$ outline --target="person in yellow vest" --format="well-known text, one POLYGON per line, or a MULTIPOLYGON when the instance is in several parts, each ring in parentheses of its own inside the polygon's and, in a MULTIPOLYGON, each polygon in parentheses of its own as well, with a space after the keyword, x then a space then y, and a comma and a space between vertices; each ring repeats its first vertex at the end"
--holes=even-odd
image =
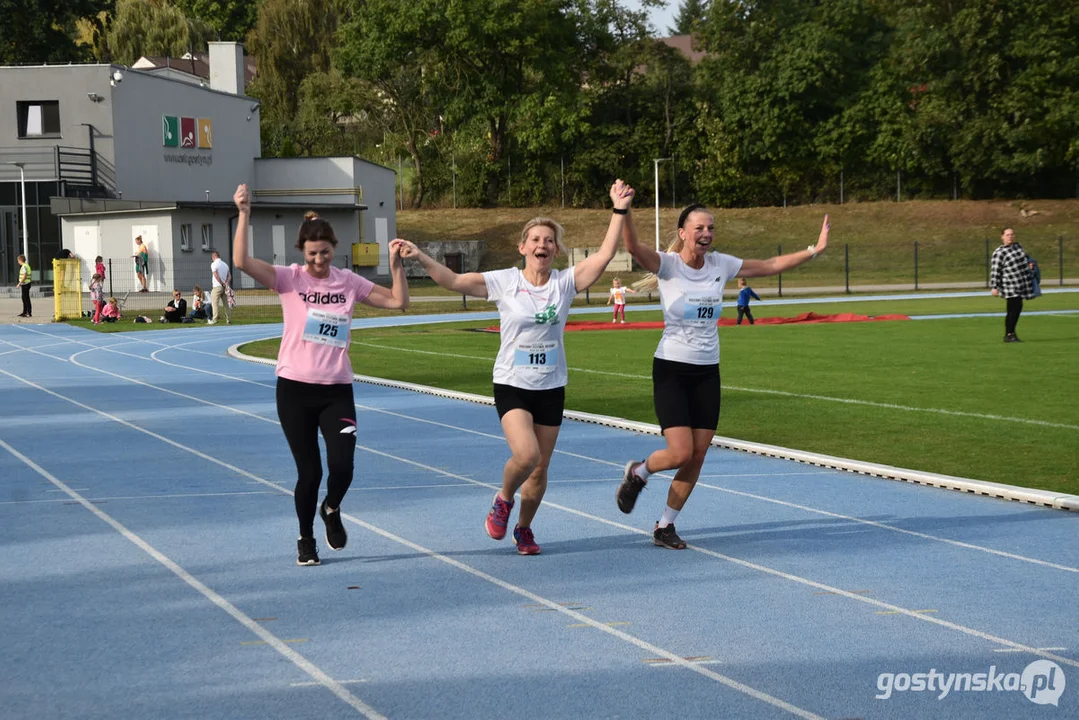
POLYGON ((19 271, 17 287, 21 288, 23 311, 18 317, 32 317, 32 310, 30 298, 30 290, 32 278, 31 268, 26 260, 25 256, 21 254, 17 256, 17 262, 19 266, 19 271))

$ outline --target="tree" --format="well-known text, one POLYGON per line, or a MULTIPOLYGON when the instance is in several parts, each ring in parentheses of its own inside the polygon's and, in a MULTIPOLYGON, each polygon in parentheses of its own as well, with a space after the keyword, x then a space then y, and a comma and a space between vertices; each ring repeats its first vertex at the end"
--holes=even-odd
POLYGON ((708 0, 683 0, 679 7, 678 13, 675 18, 675 23, 673 27, 668 28, 668 32, 673 35, 685 35, 693 33, 697 26, 705 21, 708 10, 708 0))
POLYGON ((83 18, 91 18, 111 4, 108 0, 0 0, 0 18, 4 29, 0 33, 0 65, 6 65, 75 62, 87 60, 91 49, 77 45, 77 22, 83 18))
POLYGON ((257 18, 257 0, 172 0, 172 4, 179 9, 189 18, 195 18, 205 23, 215 31, 216 39, 230 41, 243 41, 255 25, 257 18))
POLYGON ((203 23, 189 19, 177 8, 161 0, 117 0, 115 13, 106 33, 106 45, 108 54, 113 62, 131 65, 144 55, 180 57, 186 53, 205 50, 207 39, 213 36, 212 31, 203 23))
POLYGON ((258 7, 258 22, 248 37, 248 50, 258 58, 259 76, 248 88, 248 92, 262 101, 260 116, 264 152, 271 156, 295 150, 295 122, 298 100, 298 90, 306 77, 312 74, 329 72, 338 24, 346 16, 347 4, 341 0, 262 0, 258 7))

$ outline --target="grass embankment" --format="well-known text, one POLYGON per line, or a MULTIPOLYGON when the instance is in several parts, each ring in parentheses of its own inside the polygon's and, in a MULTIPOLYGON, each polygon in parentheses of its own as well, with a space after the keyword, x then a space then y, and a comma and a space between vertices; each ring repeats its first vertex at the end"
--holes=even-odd
MULTIPOLYGON (((914 469, 1079 494, 1079 378, 1074 359, 1079 356, 1079 293, 1043 296, 1027 305, 1028 310, 1075 310, 1076 314, 1061 316, 1023 316, 1019 328, 1022 344, 1002 344, 1002 317, 810 325, 744 326, 720 329, 724 391, 720 435, 914 469)), ((490 396, 492 363, 500 342, 497 334, 461 331, 492 323, 488 321, 354 331, 352 351, 355 372, 490 396)), ((654 423, 650 376, 651 360, 660 330, 614 330, 565 334, 566 356, 570 367, 567 408, 654 423)), ((757 317, 800 313, 919 314, 1002 311, 1001 301, 988 297, 756 307, 757 317)), ((277 340, 247 345, 246 352, 275 358, 277 340)), ((658 312, 631 313, 631 320, 659 319, 658 312)), ((642 453, 656 442, 643 440, 642 453)))
MULTIPOLYGON (((774 256, 780 244, 785 252, 796 251, 816 241, 824 213, 831 215, 831 247, 826 254, 783 276, 783 288, 830 286, 845 287, 847 265, 844 245, 849 247, 850 285, 914 283, 914 242, 918 243, 918 283, 985 283, 987 238, 991 250, 997 246, 1003 226, 1012 226, 1027 251, 1038 259, 1046 282, 1055 282, 1060 274, 1058 238, 1063 238, 1065 277, 1079 278, 1079 200, 1045 201, 926 201, 716 210, 716 249, 748 259, 774 256)), ((568 247, 597 247, 603 239, 610 217, 609 211, 553 208, 503 208, 487 210, 471 209, 408 210, 397 214, 397 235, 414 241, 485 240, 488 249, 480 270, 504 268, 520 261, 515 247, 522 227, 529 218, 542 214, 555 218, 565 227, 568 247)), ((640 240, 654 244, 655 231, 654 208, 639 204, 633 213, 640 240)), ((660 208, 661 242, 664 248, 672 238, 680 209, 660 208)), ((759 292, 771 292, 779 285, 776 278, 760 278, 754 283, 759 292)), ((607 279, 597 285, 605 290, 607 279)))

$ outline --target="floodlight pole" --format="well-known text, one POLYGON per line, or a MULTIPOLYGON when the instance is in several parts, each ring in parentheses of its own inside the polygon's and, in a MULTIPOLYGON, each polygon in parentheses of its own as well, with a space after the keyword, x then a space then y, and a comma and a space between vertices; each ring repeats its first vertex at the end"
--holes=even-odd
POLYGON ((657 252, 660 251, 660 228, 659 205, 659 176, 658 169, 660 162, 671 160, 668 156, 667 158, 658 158, 654 159, 655 204, 655 248, 657 252))
POLYGON ((23 254, 27 262, 31 261, 28 248, 27 198, 25 184, 25 175, 24 171, 25 163, 21 162, 8 162, 8 164, 15 166, 19 169, 20 175, 20 185, 22 198, 22 205, 21 209, 22 219, 23 254))

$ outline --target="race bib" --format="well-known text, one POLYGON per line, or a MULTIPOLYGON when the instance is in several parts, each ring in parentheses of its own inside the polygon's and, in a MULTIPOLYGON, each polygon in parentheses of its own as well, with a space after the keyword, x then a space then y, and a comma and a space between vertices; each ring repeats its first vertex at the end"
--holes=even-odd
POLYGON ((688 323, 702 325, 714 324, 719 318, 721 303, 721 298, 708 295, 687 295, 684 302, 683 320, 688 323))
POLYGON ((560 360, 559 343, 553 341, 543 342, 525 343, 517 345, 514 352, 514 369, 525 369, 541 373, 551 373, 557 370, 560 360))
POLYGON ((304 341, 344 348, 348 346, 351 317, 347 315, 312 309, 308 310, 302 338, 304 341))

